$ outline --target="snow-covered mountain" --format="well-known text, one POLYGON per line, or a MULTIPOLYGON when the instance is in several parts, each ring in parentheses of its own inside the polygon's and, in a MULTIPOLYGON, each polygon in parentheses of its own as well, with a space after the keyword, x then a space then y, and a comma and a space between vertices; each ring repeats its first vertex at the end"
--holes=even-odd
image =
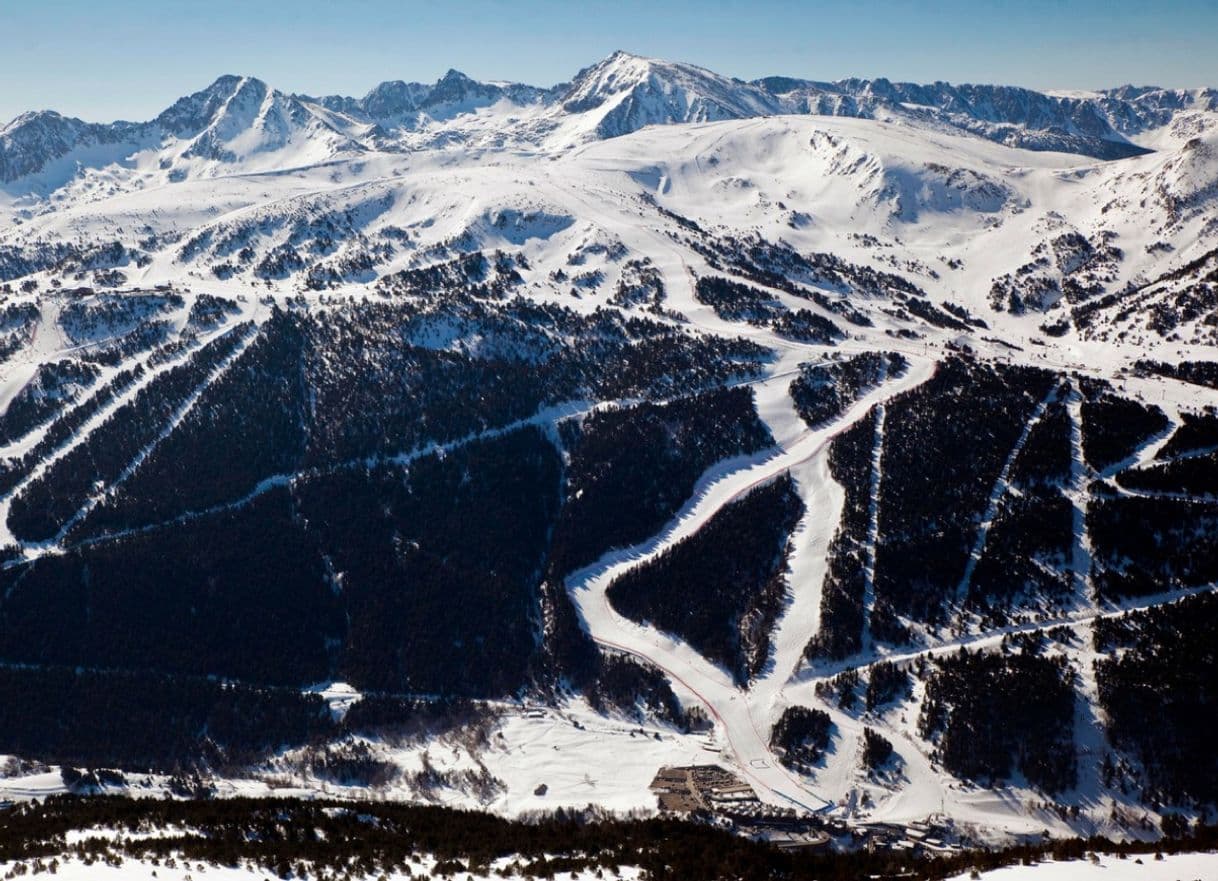
POLYGON ((523 107, 545 101, 550 97, 548 91, 523 84, 478 82, 458 71, 451 69, 434 84, 410 83, 399 80, 382 82, 360 99, 341 96, 330 96, 314 99, 301 96, 303 100, 358 119, 377 123, 388 130, 399 128, 409 130, 416 129, 430 121, 440 121, 467 114, 501 103, 516 107, 523 107))
POLYGON ((273 89, 260 80, 247 77, 223 76, 205 90, 181 99, 157 117, 153 124, 171 144, 177 159, 196 159, 234 165, 246 165, 256 156, 271 156, 278 167, 288 167, 292 164, 310 164, 338 156, 358 153, 367 148, 358 138, 364 133, 344 118, 321 113, 312 105, 273 89))
POLYGON ((142 126, 124 123, 106 125, 86 123, 78 119, 65 117, 53 111, 23 113, 0 129, 0 181, 9 183, 36 175, 58 160, 76 153, 80 162, 106 164, 120 159, 142 139, 142 126))
POLYGON ((569 114, 581 114, 593 124, 596 137, 607 138, 630 133, 648 125, 740 119, 767 115, 777 110, 778 104, 757 87, 726 78, 692 65, 653 60, 618 52, 595 65, 580 71, 560 98, 561 110, 569 114))
POLYGON ((648 125, 744 119, 784 113, 920 120, 965 131, 1011 146, 1113 159, 1146 152, 1146 136, 1184 115, 1215 112, 1218 102, 1214 89, 1168 90, 1131 86, 1085 94, 1047 94, 1007 86, 893 83, 883 79, 817 82, 777 76, 746 83, 698 67, 618 52, 576 74, 570 83, 544 88, 512 83, 482 83, 452 69, 433 84, 386 81, 363 97, 286 95, 251 77, 223 76, 205 90, 181 99, 150 123, 86 123, 47 111, 24 114, 0 130, 0 182, 12 184, 67 156, 83 168, 103 165, 152 148, 161 167, 183 159, 203 159, 239 167, 254 154, 276 154, 284 165, 294 156, 304 162, 366 149, 402 151, 460 141, 560 150, 580 141, 621 136, 648 125))
MULTIPOLYGON (((854 825, 921 822, 941 812, 982 837, 1099 832, 1142 836, 1152 814, 1197 814, 1218 797, 1209 742, 1218 549, 1218 115, 1214 92, 1135 89, 1056 95, 1003 87, 728 79, 698 67, 617 53, 552 89, 474 81, 452 70, 433 85, 387 81, 360 98, 290 95, 250 77, 225 76, 146 123, 89 124, 47 112, 22 115, 0 134, 0 704, 39 709, 0 717, 0 753, 93 767, 206 768, 234 792, 342 786, 521 813, 553 806, 655 807, 649 785, 659 766, 720 762, 757 796, 749 811, 822 811, 854 825)), ((0 798, 56 788, 33 773, 0 784, 0 798)))

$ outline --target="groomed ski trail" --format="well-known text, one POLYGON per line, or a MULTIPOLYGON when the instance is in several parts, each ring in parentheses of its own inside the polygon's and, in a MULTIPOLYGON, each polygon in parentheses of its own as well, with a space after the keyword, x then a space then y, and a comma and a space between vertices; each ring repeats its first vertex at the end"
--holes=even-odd
MULTIPOLYGON (((778 763, 758 722, 754 714, 755 696, 735 685, 729 673, 705 659, 684 642, 654 628, 628 620, 613 609, 607 597, 608 587, 622 574, 649 561, 673 545, 697 532, 719 510, 782 473, 807 463, 826 449, 831 440, 863 417, 876 403, 925 382, 934 372, 934 362, 919 360, 900 378, 870 391, 848 408, 841 418, 825 428, 803 431, 774 450, 714 466, 703 476, 687 504, 658 534, 634 547, 610 552, 599 561, 568 576, 565 583, 588 632, 598 644, 639 657, 665 672, 683 694, 702 703, 721 729, 732 760, 766 802, 783 805, 796 804, 812 811, 831 802, 778 763)), ((763 715, 768 708, 756 707, 763 715)))

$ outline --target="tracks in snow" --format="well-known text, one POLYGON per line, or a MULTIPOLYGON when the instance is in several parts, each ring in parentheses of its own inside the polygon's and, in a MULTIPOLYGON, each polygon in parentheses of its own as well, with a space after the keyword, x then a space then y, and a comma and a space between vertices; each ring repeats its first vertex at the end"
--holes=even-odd
POLYGON ((810 635, 820 629, 822 586, 828 570, 828 549, 844 508, 845 490, 831 477, 826 451, 790 470, 805 506, 804 516, 791 535, 792 552, 789 559, 787 576, 788 594, 787 602, 774 628, 771 656, 765 669, 751 684, 750 693, 756 698, 755 704, 763 709, 771 706, 784 686, 798 671, 804 661, 804 651, 810 635))
POLYGON ((879 515, 882 474, 882 459, 886 420, 886 403, 881 401, 875 407, 875 425, 872 450, 869 491, 867 535, 865 540, 864 589, 862 601, 862 627, 860 635, 860 649, 867 652, 871 645, 871 620, 875 602, 875 578, 877 551, 879 536, 879 515))
POLYGON ((917 361, 904 376, 874 390, 856 401, 834 424, 817 430, 805 430, 779 446, 778 450, 712 468, 697 484, 694 495, 660 533, 631 548, 610 552, 595 563, 568 576, 565 583, 590 636, 601 645, 637 656, 665 672, 685 694, 699 700, 719 723, 736 764, 766 800, 780 804, 793 801, 809 808, 808 802, 829 802, 777 762, 768 745, 768 725, 758 725, 754 713, 760 695, 774 695, 773 681, 757 694, 737 687, 729 673, 706 660, 683 641, 646 625, 641 625, 618 614, 607 600, 607 588, 618 576, 649 561, 697 531, 723 507, 784 472, 808 464, 824 454, 830 441, 866 415, 873 405, 926 380, 933 372, 933 362, 917 361))
POLYGON ((983 555, 989 533, 998 514, 998 508, 1002 500, 1011 489, 1010 472, 1016 459, 1022 451, 1030 434, 1043 418, 1048 407, 1057 399, 1061 389, 1060 383, 1050 390, 1039 403, 1025 424, 1019 437, 1007 455, 991 491, 963 574, 957 589, 957 606, 961 609, 965 608, 974 572, 983 555))
POLYGON ((977 649, 998 646, 1005 637, 1041 632, 1060 627, 1075 628, 1089 627, 1097 620, 1118 617, 1129 612, 1137 612, 1173 603, 1191 596, 1218 591, 1218 583, 1175 590, 1086 610, 1080 610, 1055 617, 1001 627, 987 632, 966 635, 909 651, 892 653, 860 664, 844 662, 837 666, 821 668, 817 676, 801 681, 800 686, 829 678, 846 670, 867 671, 877 664, 887 662, 904 663, 957 652, 961 649, 977 649))
MULTIPOLYGON (((171 527, 196 519, 242 508, 261 496, 277 488, 290 486, 298 480, 326 476, 349 470, 363 470, 383 466, 404 466, 428 456, 448 453, 470 444, 502 437, 520 429, 535 426, 552 433, 554 426, 567 419, 582 417, 597 412, 640 403, 632 398, 595 402, 580 400, 567 401, 543 407, 533 414, 499 426, 469 433, 446 441, 434 441, 397 453, 366 456, 315 467, 271 475, 263 479, 248 492, 240 497, 204 508, 188 511, 170 519, 128 529, 119 530, 84 539, 69 546, 56 546, 66 531, 52 542, 29 546, 33 553, 27 555, 26 560, 48 553, 106 543, 171 527)), ((789 378, 797 371, 786 370, 764 380, 750 379, 736 384, 743 386, 756 386, 760 383, 789 378)), ((142 460, 142 456, 110 486, 121 484, 142 460)), ((163 440, 176 426, 180 419, 169 425, 156 442, 163 440)), ((738 460, 729 460, 727 465, 738 464, 738 460)), ((72 519, 73 524, 79 520, 78 516, 72 519)), ((13 494, 23 488, 24 482, 13 494)), ((132 394, 139 390, 133 386, 132 394)), ((123 395, 124 402, 130 395, 123 395)), ((107 415, 114 408, 107 408, 107 415)), ((211 378, 203 386, 210 385, 211 378)))
POLYGON ((1082 449, 1082 419, 1081 414, 1082 394, 1072 383, 1067 399, 1067 411, 1070 418, 1071 474, 1067 496, 1072 506, 1072 548, 1070 565, 1076 598, 1080 607, 1093 606, 1094 600, 1089 587, 1091 566, 1091 550, 1086 525, 1088 509, 1091 497, 1090 485, 1095 476, 1094 472, 1087 464, 1082 449))
POLYGON ((380 466, 403 466, 428 456, 448 453, 470 444, 500 437, 530 426, 548 428, 563 420, 588 414, 601 409, 616 406, 618 402, 591 403, 576 401, 545 407, 533 415, 497 427, 475 432, 444 442, 433 441, 405 452, 347 460, 329 465, 272 475, 262 480, 244 496, 206 508, 187 512, 168 520, 85 539, 69 547, 83 547, 115 541, 135 535, 145 534, 184 523, 199 518, 242 508, 261 496, 277 488, 289 486, 297 480, 334 474, 347 470, 363 470, 380 466))
MULTIPOLYGON (((207 343, 225 333, 234 331, 235 324, 220 329, 209 336, 201 336, 196 345, 188 348, 179 356, 151 368, 147 367, 148 357, 139 363, 145 367, 145 374, 87 418, 72 435, 49 452, 9 491, 0 496, 0 532, 11 541, 15 541, 8 531, 7 522, 12 500, 83 442, 117 411, 130 402, 145 388, 162 375, 184 364, 207 343)), ((99 381, 93 388, 93 393, 72 408, 85 406, 98 395, 103 394, 110 383, 121 373, 117 368, 104 382, 99 381)), ((43 436, 50 428, 53 422, 34 431, 43 436)), ((23 547, 36 547, 47 543, 22 543, 23 547)), ((71 412, 66 410, 60 418, 71 412)))
MULTIPOLYGON (((977 649, 998 646, 1005 636, 1065 626, 1076 630, 1088 646, 1093 621, 1180 599, 1205 589, 1184 590, 1131 603, 1097 607, 1089 589, 1089 555, 1084 532, 1077 532, 1070 564, 1080 595, 1077 607, 1055 618, 1017 624, 982 634, 971 634, 903 654, 842 662, 839 668, 818 669, 813 677, 800 669, 801 640, 817 622, 828 540, 840 514, 843 490, 828 475, 827 448, 832 439, 877 407, 877 424, 872 456, 872 502, 882 479, 883 402, 928 378, 934 365, 917 360, 907 375, 862 397, 834 424, 817 431, 781 432, 779 451, 715 467, 701 478, 693 496, 658 534, 631 548, 607 553, 601 560, 568 576, 565 583, 587 631, 599 645, 638 657, 666 674, 678 694, 703 704, 721 732, 727 753, 763 799, 779 804, 794 802, 808 809, 871 786, 859 778, 855 753, 864 724, 872 725, 892 738, 905 762, 907 780, 901 790, 886 797, 877 817, 924 816, 927 804, 945 799, 965 806, 981 796, 954 789, 952 780, 934 765, 908 725, 856 718, 831 706, 827 708, 839 730, 838 746, 812 782, 784 769, 769 748, 768 733, 775 714, 790 702, 822 704, 815 695, 815 684, 845 669, 865 670, 881 660, 901 662, 942 655, 967 647, 977 649), (607 590, 617 577, 649 561, 698 530, 722 508, 785 471, 793 472, 808 510, 793 534, 789 602, 775 627, 772 660, 765 672, 746 687, 737 687, 729 673, 708 661, 681 639, 619 615, 608 601, 607 590)), ((1034 428, 1066 390, 1058 384, 1044 397, 1028 419, 995 484, 983 524, 988 528, 995 516, 997 503, 1009 489, 1010 470, 1034 428)), ((1072 416, 1072 497, 1076 523, 1084 519, 1089 482, 1081 455, 1077 396, 1071 392, 1067 404, 1072 416)), ((1090 700, 1079 714, 1080 744, 1087 750, 1080 768, 1085 780, 1098 760, 1102 729, 1090 700)), ((771 379, 758 384, 759 407, 772 417, 780 411, 771 379)), ((1079 689, 1090 699, 1094 688, 1094 672, 1084 670, 1079 689)), ((868 542, 873 566, 877 511, 872 507, 868 542)), ((973 552, 984 552, 984 530, 973 552)))
POLYGON ((53 545, 61 545, 69 531, 90 513, 107 493, 120 486, 131 476, 154 450, 173 432, 215 380, 225 373, 249 348, 257 336, 257 328, 246 331, 245 338, 237 347, 208 373, 206 377, 197 385, 190 395, 174 412, 158 434, 136 454, 111 483, 89 497, 79 510, 66 521, 52 541, 53 545))

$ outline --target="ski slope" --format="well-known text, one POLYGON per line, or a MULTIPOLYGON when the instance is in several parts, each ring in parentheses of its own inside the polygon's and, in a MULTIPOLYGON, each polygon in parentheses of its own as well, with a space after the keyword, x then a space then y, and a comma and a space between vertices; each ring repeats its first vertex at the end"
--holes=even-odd
MULTIPOLYGON (((745 777, 757 787, 760 795, 775 804, 793 803, 803 808, 818 810, 834 803, 783 767, 770 750, 768 736, 769 705, 755 705, 752 693, 736 688, 729 673, 713 665, 675 638, 624 618, 613 609, 606 595, 610 585, 621 574, 652 559, 676 543, 698 531, 718 510, 787 470, 802 467, 822 453, 829 442, 886 397, 917 384, 931 373, 933 364, 912 365, 906 375, 876 389, 853 404, 840 421, 819 430, 806 429, 771 452, 753 457, 752 462, 722 464, 703 476, 692 498, 662 532, 641 545, 610 553, 597 562, 567 577, 567 586, 588 631, 600 645, 637 656, 667 673, 679 689, 706 707, 720 725, 726 748, 745 777)), ((790 666, 793 650, 789 644, 782 647, 781 661, 790 666)))
MULTIPOLYGON (((592 801, 622 812, 654 805, 645 785, 661 764, 730 764, 768 804, 831 812, 854 822, 910 821, 941 812, 1001 835, 1122 831, 1104 818, 1135 803, 1096 786, 1104 740, 1090 645, 1095 621, 1214 589, 1208 584, 1118 604, 1100 602, 1089 579, 1093 552, 1085 525, 1096 479, 1121 496, 1154 495, 1109 481, 1120 469, 1152 463, 1186 415, 1218 404, 1218 390, 1132 371, 1139 359, 1214 361, 1214 312, 1171 299, 1203 291, 1218 238, 1218 113, 1193 94, 1178 119, 1109 143, 1156 150, 1109 161, 1087 154, 997 144, 981 123, 872 105, 858 118, 812 112, 814 92, 842 97, 845 86, 805 84, 781 95, 694 67, 618 54, 582 72, 563 95, 474 82, 455 73, 434 87, 401 83, 349 102, 285 94, 249 77, 226 77, 116 142, 89 141, 0 186, 0 266, 4 303, 38 307, 30 337, 0 364, 0 411, 6 410, 44 366, 96 355, 122 335, 72 343, 60 320, 72 302, 169 286, 184 299, 167 317, 177 350, 155 364, 149 351, 98 366, 97 389, 137 363, 146 371, 0 494, 0 540, 23 564, 76 552, 69 529, 127 484, 280 309, 336 318, 353 302, 393 303, 392 277, 480 254, 507 258, 519 280, 509 295, 591 318, 606 309, 706 338, 741 338, 769 350, 746 383, 775 447, 710 466, 675 516, 652 536, 565 576, 565 587, 591 639, 660 670, 686 706, 703 706, 715 724, 709 737, 682 734, 669 726, 596 716, 576 695, 560 694, 545 708, 500 707, 502 743, 480 753, 457 744, 376 745, 404 769, 485 770, 506 784, 487 800, 453 789, 438 800, 513 814, 592 801), (886 402, 927 382, 940 361, 961 350, 984 360, 1055 370, 1060 383, 1038 406, 993 480, 955 597, 965 599, 1025 442, 1052 401, 1065 400, 1071 421, 1072 591, 1065 611, 986 631, 959 619, 910 648, 877 646, 870 629, 886 433, 893 427, 886 402), (816 685, 845 670, 1001 645, 1003 638, 1061 625, 1079 636, 1064 653, 1078 675, 1082 818, 1070 824, 1033 803, 1039 795, 1019 781, 993 789, 964 784, 940 768, 916 728, 917 702, 866 720, 819 697, 816 685), (791 537, 787 593, 764 671, 745 688, 679 638, 621 617, 606 598, 613 581, 696 533, 727 504, 788 472, 807 510, 791 537), (98 486, 50 541, 19 541, 7 523, 14 499, 92 436, 107 419, 197 349, 242 320, 254 324, 250 338, 210 374, 112 480, 98 486), (878 415, 871 459, 862 652, 839 662, 806 662, 802 651, 821 621, 822 587, 846 495, 827 464, 830 444, 873 410, 878 415), (870 352, 900 352, 912 367, 867 392, 831 423, 810 430, 796 412, 789 385, 806 363, 870 352), (1081 383, 1102 378, 1121 396, 1163 408, 1171 427, 1098 474, 1082 460, 1081 383), (830 343, 794 339, 762 321, 733 320, 699 297, 697 281, 716 275, 746 282, 779 307, 836 323, 842 336, 830 343), (835 724, 834 744, 813 776, 786 770, 769 746, 771 728, 787 707, 824 708, 835 724), (751 274, 728 258, 759 243, 842 261, 834 273, 751 274), (892 739, 901 768, 886 780, 860 769, 859 741, 865 724, 892 739), (230 298, 236 310, 222 327, 194 332, 186 317, 204 293, 230 298), (917 290, 915 301, 976 318, 963 329, 918 319, 900 299, 898 281, 917 290), (1016 310, 1000 295, 1004 278, 1043 292, 1043 301, 1016 310), (656 303, 619 298, 646 273, 663 289, 656 303)), ((484 430, 316 467, 278 468, 235 498, 98 540, 115 542, 222 513, 243 511, 262 496, 320 475, 411 465, 534 425, 554 439, 561 423, 637 400, 565 400, 484 430)), ((327 783, 291 776, 279 754, 265 779, 234 779, 228 792, 323 791, 327 783)), ((443 326, 408 342, 456 356, 496 341, 443 326)), ((24 798, 59 790, 53 775, 0 783, 0 794, 24 798)), ((17 461, 48 435, 48 421, 2 447, 0 458, 17 461)), ((24 117, 3 130, 0 146, 9 151, 26 127, 58 122, 24 117)), ((392 797, 417 797, 404 785, 392 797)))

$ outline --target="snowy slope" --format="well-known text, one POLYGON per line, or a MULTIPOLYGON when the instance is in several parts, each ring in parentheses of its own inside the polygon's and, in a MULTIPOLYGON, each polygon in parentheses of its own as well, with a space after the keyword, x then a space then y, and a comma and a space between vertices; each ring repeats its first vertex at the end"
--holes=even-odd
MULTIPOLYGON (((387 81, 361 98, 291 96, 250 77, 225 76, 146 123, 97 126, 47 113, 23 115, 0 131, 0 306, 6 306, 0 396, 4 414, 57 407, 81 417, 62 438, 57 414, 20 428, 0 449, 9 484, 0 493, 0 531, 10 568, 54 564, 99 546, 249 509, 321 477, 445 458, 532 427, 560 451, 572 424, 594 413, 699 391, 694 371, 665 387, 590 395, 589 364, 560 374, 558 352, 626 358, 605 345, 648 323, 694 340, 761 346, 765 353, 715 383, 749 389, 773 446, 712 464, 657 530, 574 571, 552 572, 585 637, 654 668, 685 707, 702 707, 714 724, 710 735, 683 733, 671 722, 606 717, 560 686, 535 710, 503 702, 494 746, 370 740, 377 756, 411 773, 489 774, 504 783, 492 796, 453 786, 439 800, 514 814, 592 800, 618 811, 654 806, 646 785, 659 765, 723 761, 768 803, 831 812, 853 823, 912 822, 942 812, 994 839, 1041 832, 1141 835, 1139 794, 1100 784, 1102 739, 1089 641, 1096 625, 1127 610, 1169 605, 1208 586, 1171 584, 1143 598, 1100 599, 1084 570, 1091 552, 1085 521, 1094 481, 1127 499, 1137 494, 1115 480, 1121 468, 1152 465, 1172 433, 1165 428, 1116 466, 1092 468, 1072 443, 1071 598, 998 625, 966 617, 915 627, 909 646, 871 639, 874 583, 865 595, 863 651, 846 659, 809 661, 803 651, 825 614, 823 587, 848 492, 831 467, 833 445, 860 423, 931 382, 952 353, 967 350, 985 362, 1053 371, 1053 395, 1040 397, 986 484, 970 553, 979 559, 1012 488, 1011 465, 1059 393, 1077 436, 1086 383, 1109 381, 1113 395, 1162 407, 1170 430, 1218 403, 1214 388, 1136 372, 1138 360, 1211 361, 1218 338, 1218 132, 1214 93, 1123 89, 1084 95, 1047 95, 994 87, 919 87, 876 81, 742 83, 693 66, 615 53, 554 90, 474 81, 453 70, 433 85, 387 81), (983 787, 950 775, 916 725, 920 684, 906 705, 864 717, 824 698, 823 684, 846 668, 865 674, 883 658, 916 664, 967 648, 997 652, 1006 636, 1053 628, 1079 635, 1062 657, 1079 672, 1082 783, 1063 798, 1082 812, 1063 818, 1023 779, 983 787), (232 376, 293 315, 311 346, 256 372, 278 396, 305 387, 292 417, 306 421, 380 370, 391 372, 377 404, 335 420, 351 432, 402 402, 446 390, 449 377, 411 388, 411 368, 492 363, 469 399, 422 403, 418 438, 385 429, 382 448, 332 460, 313 449, 292 454, 229 496, 194 505, 118 533, 77 540, 73 530, 121 494, 185 425, 231 416, 232 376), (607 599, 609 585, 698 533, 733 501, 789 471, 806 511, 791 538, 789 593, 773 626, 771 667, 745 686, 679 636, 622 616, 607 599), (104 478, 85 482, 50 538, 14 528, 14 503, 60 467, 201 348, 248 320, 237 347, 193 379, 104 478), (900 352, 910 364, 813 428, 798 415, 790 384, 804 364, 870 352, 900 352), (770 742, 771 729, 790 706, 816 706, 831 714, 837 746, 810 775, 783 766, 770 742), (742 318, 705 297, 698 280, 725 276, 765 300, 765 315, 742 318), (903 771, 886 779, 863 772, 858 745, 866 726, 890 738, 903 771), (55 384, 59 363, 90 365, 90 390, 120 382, 118 393, 83 413, 85 379, 55 384), (475 409, 501 392, 501 364, 529 407, 475 409), (773 313, 836 328, 830 339, 785 331, 773 313), (436 425, 476 409, 472 424, 442 435, 436 425), (123 306, 151 293, 166 300, 131 315, 123 306), (82 329, 70 315, 111 316, 82 329), (534 374, 554 383, 530 400, 534 374)), ((331 783, 301 773, 286 749, 232 791, 270 793, 276 784, 323 792, 331 783)), ((882 483, 886 416, 877 420, 868 491, 882 483)), ((58 787, 54 781, 0 781, 0 794, 24 797, 58 787)), ((220 422, 217 457, 255 432, 220 422)), ((866 533, 873 570, 880 525, 873 506, 866 533)), ((544 632, 551 609, 536 609, 528 627, 544 632)), ((342 595, 342 572, 329 573, 331 595, 342 595)), ((388 794, 422 797, 408 781, 388 794)))
MULTIPOLYGON (((255 129, 235 138, 228 127, 237 108, 217 112, 197 135, 175 142, 166 172, 144 161, 82 173, 49 200, 13 199, 8 206, 13 223, 0 236, 9 282, 68 262, 45 246, 69 229, 102 246, 116 239, 152 261, 127 279, 143 283, 259 277, 255 267, 278 247, 301 244, 284 231, 325 223, 331 246, 273 283, 300 284, 310 268, 341 281, 371 281, 421 257, 430 246, 488 247, 532 241, 525 251, 556 250, 599 223, 584 207, 588 199, 623 206, 640 198, 731 235, 755 234, 903 274, 935 299, 950 299, 1005 326, 1020 339, 1039 335, 1041 325, 1059 323, 1081 340, 1108 334, 1106 302, 1206 254, 1218 239, 1211 210, 1218 170, 1210 138, 1196 139, 1175 150, 1107 164, 1056 153, 1018 151, 916 124, 792 117, 655 128, 581 147, 547 163, 504 152, 489 163, 442 150, 404 156, 364 151, 313 118, 301 129, 279 125, 293 117, 267 93, 255 129), (1069 315, 1085 298, 1101 306, 1097 321, 1081 327, 1069 315), (240 152, 241 175, 221 174, 225 156, 240 152), (341 266, 345 255, 366 268, 356 273, 341 266), (296 170, 248 176, 281 163, 296 170), (1035 289, 1038 294, 1011 300, 1014 289, 1035 289), (185 181, 172 183, 173 169, 188 169, 185 181), (241 264, 231 256, 248 245, 241 264), (218 238, 239 245, 216 248, 218 238), (353 150, 363 158, 343 160, 353 150)), ((1180 338, 1200 342, 1211 336, 1203 324, 1180 338)))
MULTIPOLYGON (((1191 854, 1168 854, 1158 861, 1147 855, 1122 859, 1107 855, 1099 856, 1097 862, 1079 861, 1040 863, 1028 866, 1013 866, 972 876, 968 874, 957 876, 951 881, 963 881, 971 877, 992 881, 1025 881, 1029 879, 1047 879, 1051 881, 1174 881, 1211 877, 1218 862, 1218 855, 1207 853, 1191 854)), ((69 857, 58 862, 56 876, 73 881, 77 879, 165 879, 183 881, 204 872, 207 876, 225 881, 247 878, 255 868, 238 866, 192 865, 181 861, 171 868, 163 864, 127 859, 118 867, 99 862, 88 865, 69 857)), ((431 872, 438 862, 433 856, 422 854, 411 873, 351 874, 354 879, 388 878, 394 880, 416 877, 419 872, 431 872)), ((462 876, 470 879, 513 878, 522 877, 511 870, 507 859, 500 859, 486 875, 470 871, 462 876)), ((591 869, 564 874, 573 881, 587 881, 597 876, 591 869)), ((635 867, 623 866, 618 868, 618 877, 629 880, 640 876, 635 867)), ((28 871, 29 863, 0 864, 7 871, 20 866, 28 871)), ((90 830, 99 837, 106 830, 90 830)))

